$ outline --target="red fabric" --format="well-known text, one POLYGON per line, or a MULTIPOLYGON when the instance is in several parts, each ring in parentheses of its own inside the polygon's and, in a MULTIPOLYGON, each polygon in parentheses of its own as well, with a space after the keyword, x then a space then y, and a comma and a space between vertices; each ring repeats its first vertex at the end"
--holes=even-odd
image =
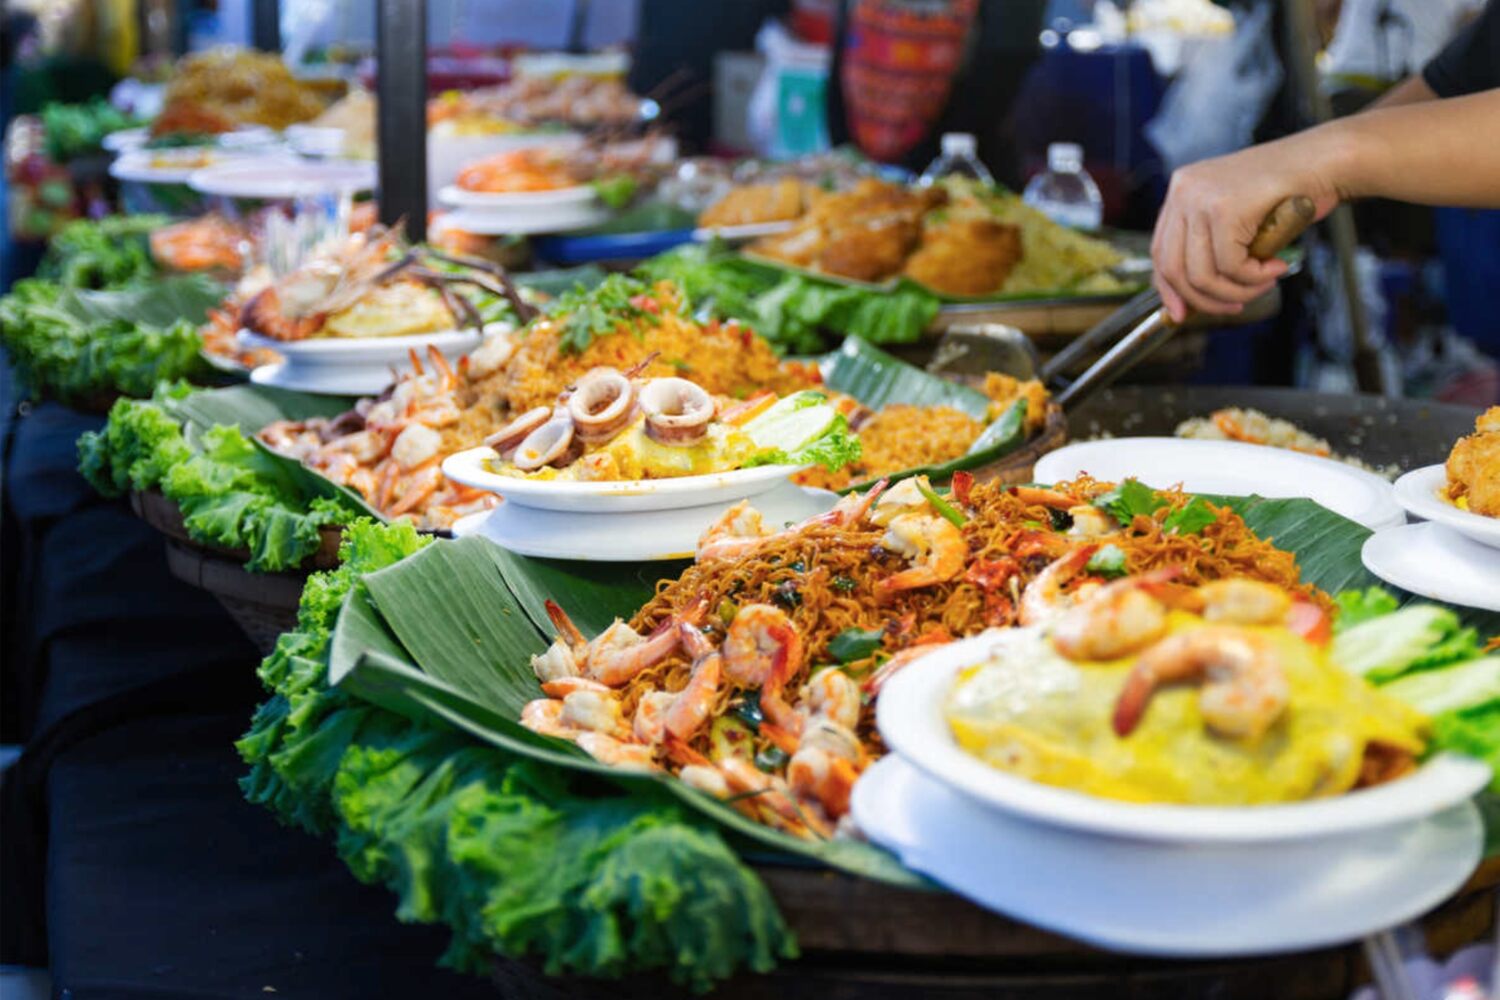
POLYGON ((978 0, 952 0, 944 5, 925 0, 853 0, 850 7, 841 79, 849 131, 860 149, 876 160, 896 161, 922 141, 942 115, 961 64, 978 8, 978 0))

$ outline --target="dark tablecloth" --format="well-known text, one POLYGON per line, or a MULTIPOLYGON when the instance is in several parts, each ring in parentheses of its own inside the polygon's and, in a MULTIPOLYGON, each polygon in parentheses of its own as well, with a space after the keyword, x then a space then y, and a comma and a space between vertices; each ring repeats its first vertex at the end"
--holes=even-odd
POLYGON ((0 884, 0 962, 50 966, 56 991, 71 998, 208 997, 296 997, 494 996, 489 983, 435 969, 446 932, 402 925, 393 918, 394 895, 354 881, 325 840, 280 827, 270 813, 244 801, 235 782, 244 770, 232 746, 264 694, 253 674, 259 658, 234 622, 212 597, 169 576, 160 536, 132 515, 123 501, 100 498, 76 472, 75 440, 104 421, 51 403, 16 411, 6 398, 0 428, 5 457, 0 502, 0 566, 4 583, 3 680, 6 741, 24 741, 27 749, 0 788, 0 884))

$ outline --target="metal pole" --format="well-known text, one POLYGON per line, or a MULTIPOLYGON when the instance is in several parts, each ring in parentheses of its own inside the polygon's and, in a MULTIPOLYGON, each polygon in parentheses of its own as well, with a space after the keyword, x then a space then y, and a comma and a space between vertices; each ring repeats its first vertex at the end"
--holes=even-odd
MULTIPOLYGON (((1361 292, 1356 262, 1358 240, 1352 208, 1342 203, 1323 223, 1336 257, 1350 325, 1353 351, 1352 362, 1357 388, 1363 392, 1384 394, 1387 388, 1378 352, 1373 346, 1361 292)), ((1317 26, 1312 0, 1289 0, 1285 7, 1291 81, 1298 98, 1298 111, 1314 124, 1326 122, 1333 117, 1331 102, 1320 86, 1316 62, 1317 26)))
POLYGON ((390 226, 404 219, 409 237, 416 242, 426 238, 427 184, 426 134, 426 52, 427 0, 377 0, 377 76, 380 220, 390 226))
POLYGON ((281 49, 279 14, 279 0, 253 0, 251 11, 251 37, 253 46, 262 51, 279 53, 281 49))

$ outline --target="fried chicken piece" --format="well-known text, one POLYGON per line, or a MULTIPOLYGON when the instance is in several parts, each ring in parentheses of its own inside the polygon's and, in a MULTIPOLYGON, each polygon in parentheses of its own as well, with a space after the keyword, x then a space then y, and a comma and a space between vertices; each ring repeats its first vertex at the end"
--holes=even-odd
POLYGON ((1476 432, 1461 439, 1455 444, 1446 465, 1449 482, 1449 494, 1452 499, 1467 498, 1468 509, 1473 513, 1500 518, 1500 406, 1495 406, 1481 414, 1476 421, 1476 432))
POLYGON ((802 182, 795 178, 784 178, 773 182, 736 187, 704 211, 699 218, 699 225, 705 227, 720 227, 792 220, 802 215, 808 199, 802 182))
POLYGON ((899 273, 907 257, 918 244, 920 237, 920 220, 891 215, 862 225, 842 228, 832 234, 816 260, 816 266, 824 272, 862 281, 878 282, 899 273))
POLYGON ((949 295, 977 296, 995 292, 1001 288, 1022 256, 1023 251, 1020 228, 987 219, 951 219, 940 225, 928 225, 920 247, 906 263, 905 273, 920 284, 949 295))

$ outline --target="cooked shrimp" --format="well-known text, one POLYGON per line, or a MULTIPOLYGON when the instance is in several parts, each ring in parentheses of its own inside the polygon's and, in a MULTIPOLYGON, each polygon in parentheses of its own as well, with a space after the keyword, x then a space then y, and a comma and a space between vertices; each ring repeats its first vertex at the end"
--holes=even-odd
POLYGON ((549 616, 558 630, 558 640, 544 653, 532 658, 531 665, 540 678, 546 670, 548 677, 581 674, 612 688, 620 688, 646 668, 660 662, 676 650, 680 641, 679 624, 697 620, 703 610, 703 602, 698 602, 680 616, 663 622, 648 636, 641 636, 619 618, 593 641, 587 641, 556 602, 549 600, 544 603, 549 616))
POLYGON ((1132 579, 1124 579, 1104 586, 1090 597, 1065 611, 1057 619, 1050 633, 1051 642, 1058 652, 1072 660, 1112 660, 1132 654, 1161 638, 1168 629, 1167 609, 1132 579))
POLYGON ((850 761, 820 747, 805 747, 794 754, 788 766, 787 776, 791 790, 802 800, 814 802, 832 819, 837 819, 848 813, 851 793, 860 773, 850 761))
POLYGON ((662 717, 664 731, 679 739, 689 740, 704 724, 711 714, 718 691, 724 658, 718 652, 710 652, 696 660, 688 682, 673 698, 662 717))
POLYGON ((1088 544, 1075 549, 1053 561, 1029 583, 1022 593, 1018 618, 1023 625, 1039 624, 1055 616, 1068 606, 1067 599, 1061 589, 1082 571, 1099 548, 1098 544, 1088 544))
POLYGON ((1202 602, 1202 615, 1207 621, 1246 625, 1269 625, 1284 622, 1292 604, 1292 599, 1285 590, 1270 583, 1243 578, 1229 578, 1203 584, 1196 591, 1202 602))
POLYGON ((654 771, 659 769, 650 747, 623 741, 599 732, 584 732, 577 736, 576 743, 597 761, 624 770, 654 771))
POLYGON ((945 518, 930 514, 900 514, 891 521, 880 542, 883 547, 909 559, 913 566, 880 581, 878 588, 882 595, 929 586, 951 580, 963 570, 968 552, 968 548, 961 530, 945 518))
POLYGON ((849 729, 855 728, 858 724, 863 707, 858 684, 838 667, 826 667, 813 674, 801 690, 801 702, 798 710, 807 719, 818 717, 824 718, 849 729))
POLYGON ((571 740, 577 736, 577 731, 560 720, 563 704, 560 700, 544 698, 528 702, 523 708, 520 718, 521 724, 526 728, 539 734, 571 740))
POLYGON ((752 604, 739 608, 729 626, 722 647, 724 672, 732 682, 742 687, 760 687, 760 704, 767 718, 776 725, 795 733, 801 728, 801 719, 782 698, 781 691, 802 666, 804 651, 801 636, 790 618, 781 609, 765 604, 752 604))
POLYGON ((764 526, 762 514, 746 500, 742 500, 729 509, 703 533, 698 542, 696 561, 701 562, 723 558, 734 558, 743 555, 764 543, 771 534, 764 526))
POLYGON ((558 719, 562 724, 579 731, 590 731, 623 736, 626 731, 622 717, 620 700, 611 690, 581 689, 567 694, 562 700, 562 709, 558 719))
POLYGON ((1030 505, 1042 506, 1059 510, 1069 510, 1078 505, 1078 500, 1074 497, 1056 490, 1036 487, 1022 486, 1011 487, 1011 493, 1024 503, 1030 505))
POLYGON ((1067 513, 1072 517, 1072 524, 1066 533, 1071 537, 1093 538, 1115 533, 1121 530, 1118 521, 1106 512, 1086 503, 1067 508, 1067 513))
POLYGON ((1145 651, 1128 674, 1117 701, 1113 721, 1114 731, 1123 738, 1137 727, 1155 690, 1163 684, 1202 679, 1203 686, 1198 701, 1202 718, 1211 729, 1226 737, 1258 739, 1280 718, 1289 701, 1289 685, 1272 643, 1262 635, 1230 626, 1212 625, 1166 638, 1145 651))

